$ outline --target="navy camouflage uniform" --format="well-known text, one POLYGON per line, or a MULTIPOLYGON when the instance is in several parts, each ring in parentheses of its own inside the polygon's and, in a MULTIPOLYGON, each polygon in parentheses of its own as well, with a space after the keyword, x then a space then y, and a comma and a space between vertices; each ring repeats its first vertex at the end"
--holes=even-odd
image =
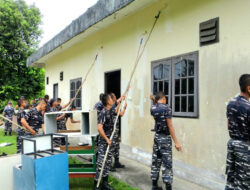
POLYGON ((172 184, 173 180, 172 158, 172 141, 168 127, 166 121, 166 119, 171 119, 172 117, 172 112, 171 108, 167 105, 166 104, 156 103, 158 104, 152 106, 151 109, 151 115, 154 117, 155 121, 155 132, 153 150, 152 160, 151 173, 151 179, 157 181, 159 178, 159 173, 162 165, 162 178, 164 183, 172 184))
POLYGON ((104 106, 102 102, 101 101, 97 102, 94 106, 94 110, 98 110, 97 111, 98 116, 99 114, 104 108, 104 106))
MULTIPOLYGON (((5 113, 5 117, 10 120, 12 121, 13 117, 13 116, 15 112, 13 107, 6 106, 3 112, 5 113)), ((5 123, 5 133, 9 132, 10 134, 12 131, 12 124, 11 122, 6 120, 5 123)))
MULTIPOLYGON (((98 117, 100 113, 104 108, 104 106, 102 102, 100 101, 95 104, 93 109, 96 110, 97 110, 97 123, 98 121, 98 117)), ((97 135, 95 141, 95 147, 98 147, 98 143, 99 141, 100 135, 97 135)), ((98 156, 98 152, 96 152, 96 159, 98 156)))
MULTIPOLYGON (((113 141, 114 151, 114 155, 113 155, 115 160, 119 160, 120 145, 119 136, 119 127, 116 127, 116 129, 113 139, 112 143, 113 141)), ((113 104, 112 109, 114 109, 114 113, 117 105, 117 104, 113 104)), ((119 118, 117 121, 117 126, 119 126, 119 118)))
MULTIPOLYGON (((25 128, 18 127, 16 133, 17 131, 17 153, 20 153, 21 151, 21 138, 22 136, 26 136, 27 134, 24 129, 25 128)), ((20 126, 22 126, 21 119, 23 118, 25 119, 26 112, 22 109, 19 109, 18 113, 17 114, 17 124, 20 126)))
POLYGON ((45 103, 48 104, 46 106, 45 113, 47 113, 51 111, 51 107, 49 103, 50 102, 45 103))
MULTIPOLYGON (((98 124, 102 124, 103 125, 103 129, 107 137, 110 138, 112 133, 116 116, 114 109, 107 110, 105 107, 99 114, 98 117, 98 124)), ((97 181, 99 177, 101 169, 104 159, 105 154, 108 146, 107 142, 101 136, 98 141, 98 155, 96 169, 96 173, 95 180, 97 181)), ((105 165, 102 177, 106 177, 109 175, 112 162, 112 159, 114 147, 113 144, 112 144, 109 151, 105 165)))
MULTIPOLYGON (((66 119, 64 116, 63 118, 57 121, 57 130, 66 130, 66 119)), ((61 107, 59 106, 55 107, 57 108, 52 108, 51 106, 50 111, 51 112, 57 112, 61 110, 61 107)), ((57 117, 59 117, 63 114, 57 114, 57 117)))
MULTIPOLYGON (((33 108, 29 110, 25 116, 26 117, 24 117, 27 122, 32 129, 33 129, 37 134, 39 130, 42 126, 43 123, 44 125, 44 118, 41 112, 36 109, 37 108, 33 108)), ((27 132, 27 135, 31 135, 30 132, 27 132)))
POLYGON ((238 96, 230 101, 227 107, 228 128, 229 130, 230 139, 228 142, 227 165, 226 166, 227 182, 225 190, 250 190, 250 102, 246 98, 242 96, 238 96))

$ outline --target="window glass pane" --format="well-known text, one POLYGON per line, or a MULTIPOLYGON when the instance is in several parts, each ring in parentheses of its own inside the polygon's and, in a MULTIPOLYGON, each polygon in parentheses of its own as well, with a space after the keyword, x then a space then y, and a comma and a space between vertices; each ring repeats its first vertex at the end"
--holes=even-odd
POLYGON ((159 79, 162 79, 163 77, 163 64, 160 64, 159 67, 159 79))
POLYGON ((181 65, 182 64, 179 63, 175 64, 175 78, 179 78, 180 77, 181 69, 181 65))
POLYGON ((175 112, 180 112, 180 98, 181 97, 177 96, 175 98, 175 112))
POLYGON ((76 99, 76 107, 81 107, 81 99, 76 99))
POLYGON ((188 69, 188 75, 190 76, 194 76, 194 61, 193 60, 189 60, 188 69))
POLYGON ((75 90, 75 82, 71 82, 70 88, 71 90, 75 90))
POLYGON ((181 63, 181 75, 182 77, 186 77, 187 75, 187 60, 183 60, 181 63))
POLYGON ((77 81, 76 90, 78 90, 81 85, 81 81, 77 81))
POLYGON ((163 91, 163 81, 159 81, 159 91, 163 91))
POLYGON ((70 98, 73 98, 74 96, 74 92, 72 91, 70 91, 70 98))
POLYGON ((165 95, 169 95, 169 83, 170 82, 166 81, 164 83, 164 91, 165 95))
POLYGON ((187 79, 182 79, 181 82, 181 86, 182 86, 181 90, 181 94, 187 94, 187 79))
POLYGON ((175 94, 180 94, 180 80, 178 79, 176 80, 175 81, 175 94))
POLYGON ((81 99, 81 89, 77 95, 77 98, 80 99, 81 99))
POLYGON ((188 84, 188 93, 190 94, 194 94, 194 78, 189 78, 188 81, 189 79, 188 84))
POLYGON ((188 112, 194 112, 194 96, 189 96, 188 99, 188 112))
POLYGON ((164 65, 164 79, 169 79, 170 75, 170 66, 168 65, 164 65))
POLYGON ((158 91, 157 82, 154 82, 153 91, 153 93, 155 96, 158 91))
POLYGON ((154 75, 154 80, 158 80, 160 78, 159 75, 159 66, 156 66, 156 68, 155 66, 153 70, 155 71, 153 71, 154 75))
POLYGON ((181 97, 181 112, 187 112, 187 97, 185 96, 183 97, 181 97))

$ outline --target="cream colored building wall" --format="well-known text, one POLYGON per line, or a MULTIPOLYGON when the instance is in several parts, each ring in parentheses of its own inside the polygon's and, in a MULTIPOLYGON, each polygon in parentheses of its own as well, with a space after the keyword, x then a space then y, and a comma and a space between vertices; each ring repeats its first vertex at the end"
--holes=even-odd
POLYGON ((223 174, 225 169, 226 151, 226 145, 228 138, 226 119, 225 114, 226 102, 238 92, 238 78, 242 74, 250 71, 250 26, 248 22, 250 15, 249 9, 250 5, 250 0, 174 0, 166 1, 160 0, 130 16, 99 32, 94 34, 65 51, 51 58, 46 64, 46 74, 49 78, 50 84, 46 86, 46 93, 53 96, 53 83, 59 83, 59 95, 65 103, 69 100, 69 80, 85 76, 87 70, 92 62, 98 49, 103 46, 97 63, 83 88, 82 96, 83 108, 92 109, 94 104, 98 101, 98 94, 104 91, 104 72, 121 69, 121 87, 123 92, 128 82, 130 73, 135 59, 140 39, 145 30, 149 30, 159 9, 162 9, 162 14, 138 67, 130 90, 127 113, 122 120, 122 143, 142 149, 148 152, 152 152, 153 136, 152 129, 154 122, 149 112, 151 103, 149 99, 149 94, 151 90, 151 61, 195 51, 199 51, 199 119, 173 118, 174 123, 178 138, 183 147, 184 153, 174 152, 174 157, 187 164, 206 169, 219 174, 223 174), (199 23, 216 17, 220 17, 220 42, 212 45, 199 47, 199 23), (64 71, 64 80, 60 83, 59 76, 60 71, 64 71))

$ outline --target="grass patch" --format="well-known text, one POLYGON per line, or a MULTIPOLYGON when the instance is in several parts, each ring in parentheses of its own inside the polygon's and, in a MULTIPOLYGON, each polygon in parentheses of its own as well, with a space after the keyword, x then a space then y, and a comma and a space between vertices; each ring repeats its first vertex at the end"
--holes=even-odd
MULTIPOLYGON (((94 179, 90 178, 70 178, 69 182, 70 184, 70 190, 92 190, 94 186, 94 179)), ((140 189, 133 188, 127 184, 115 178, 111 175, 110 174, 109 181, 110 185, 116 190, 138 190, 140 189)), ((78 158, 73 157, 69 157, 69 164, 82 164, 82 162, 77 159, 78 158)))
POLYGON ((0 129, 0 144, 3 143, 12 143, 12 145, 10 146, 4 147, 0 147, 0 153, 1 155, 3 151, 4 152, 9 155, 14 154, 16 154, 17 151, 16 146, 16 137, 17 137, 15 132, 13 130, 12 135, 13 136, 4 136, 4 129, 0 129))
MULTIPOLYGON (((70 190, 92 190, 94 185, 93 179, 91 178, 71 178, 70 181, 70 190)), ((109 177, 109 182, 112 187, 116 190, 138 190, 140 189, 130 187, 130 186, 123 182, 117 179, 112 176, 109 177)))
POLYGON ((84 164, 82 162, 75 158, 71 156, 69 156, 68 159, 69 164, 84 164))

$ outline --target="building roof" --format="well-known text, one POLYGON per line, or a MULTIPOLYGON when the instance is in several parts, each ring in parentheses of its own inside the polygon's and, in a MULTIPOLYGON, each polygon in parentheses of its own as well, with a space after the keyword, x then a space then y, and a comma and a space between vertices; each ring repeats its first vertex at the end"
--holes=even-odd
POLYGON ((27 66, 31 66, 41 58, 48 54, 65 43, 70 40, 74 37, 82 33, 92 26, 101 21, 107 17, 122 9, 128 5, 135 0, 99 0, 95 5, 91 7, 83 14, 78 18, 76 19, 69 25, 63 30, 54 37, 40 48, 27 59, 27 66))

